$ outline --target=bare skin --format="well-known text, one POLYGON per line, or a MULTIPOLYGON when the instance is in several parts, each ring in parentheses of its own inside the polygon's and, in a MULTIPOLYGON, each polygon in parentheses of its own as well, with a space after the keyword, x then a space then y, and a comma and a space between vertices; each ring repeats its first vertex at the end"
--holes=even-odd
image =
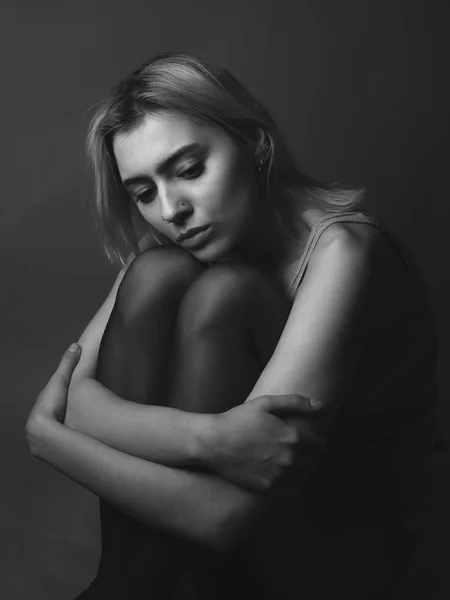
MULTIPOLYGON (((253 157, 219 128, 195 125, 177 115, 151 115, 134 131, 116 136, 113 145, 119 173, 142 219, 175 246, 181 246, 203 265, 216 265, 211 272, 223 262, 251 268, 287 280, 283 272, 298 255, 275 226, 270 210, 261 202, 253 157), (187 246, 177 238, 191 227, 209 226, 202 243, 187 246), (165 170, 158 170, 159 163, 185 144, 196 146, 165 170)), ((324 408, 337 407, 355 386, 358 375, 381 386, 365 399, 374 410, 383 381, 379 373, 389 373, 389 350, 395 354, 397 340, 391 340, 385 354, 386 364, 375 364, 365 348, 384 344, 385 335, 400 318, 410 291, 402 266, 383 236, 358 225, 333 226, 322 236, 275 347, 270 350, 267 362, 244 371, 255 379, 239 400, 252 411, 259 399, 273 395, 280 397, 301 393, 305 397, 321 399, 324 408), (383 291, 390 284, 389 299, 383 291)), ((260 497, 213 475, 203 476, 188 469, 169 468, 151 462, 151 452, 181 452, 169 436, 154 437, 152 444, 142 444, 149 459, 144 463, 134 456, 111 453, 116 436, 110 421, 110 446, 48 424, 43 428, 30 427, 38 455, 125 511, 155 526, 172 527, 184 537, 211 544, 221 537, 224 527, 239 539, 239 530, 254 519, 263 504, 260 497), (204 506, 220 506, 221 516, 218 522, 213 510, 195 521, 198 498, 215 498, 204 506), (202 522, 211 526, 207 533, 201 530, 202 522), (111 480, 104 476, 109 471, 116 473, 111 480), (80 463, 82 454, 89 468, 80 463)), ((213 311, 207 312, 208 303, 188 302, 180 307, 174 355, 167 350, 155 358, 164 366, 172 362, 171 374, 176 374, 169 397, 192 406, 212 370, 210 365, 196 381, 192 393, 186 392, 192 367, 188 361, 196 355, 186 350, 194 340, 204 342, 213 323, 215 336, 208 338, 209 350, 202 355, 213 358, 214 340, 221 339, 221 349, 228 348, 222 336, 230 330, 242 335, 242 314, 233 309, 239 326, 225 318, 233 297, 215 293, 212 285, 207 288, 213 311)), ((295 573, 295 566, 287 560, 296 555, 287 548, 278 553, 286 538, 279 535, 304 515, 293 504, 273 521, 266 522, 272 555, 258 552, 264 545, 255 528, 255 559, 264 571, 269 561, 286 593, 293 579, 283 582, 284 572, 295 573)), ((74 372, 73 399, 78 395, 79 417, 91 416, 88 400, 93 389, 89 382, 96 370, 99 345, 115 302, 115 294, 86 336, 87 357, 74 372)), ((148 405, 142 413, 127 411, 127 417, 137 428, 144 418, 162 432, 169 421, 180 431, 195 432, 195 426, 187 426, 185 414, 181 421, 148 405)), ((350 553, 363 582, 371 575, 363 570, 384 557, 384 539, 372 558, 363 552, 360 538, 351 538, 350 553)), ((126 378, 117 377, 117 390, 123 385, 124 399, 96 386, 99 402, 109 401, 122 410, 134 388, 152 396, 148 380, 135 388, 126 386, 126 378)), ((291 542, 302 547, 305 559, 319 565, 323 549, 307 537, 307 523, 298 524, 291 542)), ((303 211, 301 218, 305 232, 320 215, 320 211, 303 211)), ((235 425, 245 423, 241 406, 225 412, 235 425)), ((338 535, 335 542, 327 541, 329 552, 339 554, 342 542, 338 535)), ((215 447, 240 428, 229 426, 227 436, 215 435, 215 447)), ((143 373, 142 363, 130 363, 123 371, 143 373)), ((197 279, 192 283, 193 297, 198 300, 197 279)), ((394 411, 396 399, 382 397, 394 411)), ((216 457, 207 465, 220 471, 216 457)), ((155 383, 154 395, 159 397, 161 387, 155 383)), ((107 371, 114 376, 111 358, 107 371)), ((359 409, 357 396, 349 399, 359 409)), ((229 347, 230 362, 236 356, 229 347)), ((240 475, 243 484, 248 472, 240 475)), ((151 374, 157 382, 157 369, 151 374)), ((297 433, 302 432, 299 418, 297 433)), ((255 358, 249 350, 245 356, 255 358)))

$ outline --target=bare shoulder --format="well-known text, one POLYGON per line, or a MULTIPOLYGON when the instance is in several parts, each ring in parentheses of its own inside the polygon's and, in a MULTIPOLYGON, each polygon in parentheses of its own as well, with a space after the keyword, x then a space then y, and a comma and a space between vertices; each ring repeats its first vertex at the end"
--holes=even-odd
POLYGON ((360 223, 334 223, 324 231, 310 260, 312 272, 316 266, 317 274, 330 272, 322 267, 328 263, 330 269, 347 273, 347 285, 360 286, 366 290, 369 303, 374 309, 374 314, 383 319, 386 323, 395 321, 399 313, 404 307, 410 293, 410 288, 407 275, 402 261, 396 250, 383 231, 374 226, 360 223))
MULTIPOLYGON (((311 258, 323 257, 324 253, 331 255, 333 251, 345 252, 363 257, 370 258, 382 254, 382 249, 389 250, 390 244, 381 230, 375 226, 364 223, 352 223, 339 222, 329 225, 321 235, 311 258)), ((330 216, 325 210, 317 208, 310 208, 303 213, 303 220, 310 229, 325 217, 330 216)))
POLYGON ((369 274, 373 277, 378 273, 377 266, 381 266, 381 258, 383 245, 389 243, 383 239, 384 236, 375 227, 357 223, 333 223, 321 235, 311 256, 309 267, 310 271, 317 271, 318 276, 321 272, 326 273, 330 268, 345 271, 349 269, 353 272, 353 279, 366 279, 369 274))
POLYGON ((385 243, 388 244, 382 232, 376 227, 362 223, 340 223, 338 222, 331 225, 325 230, 321 236, 317 247, 325 247, 331 244, 348 248, 353 248, 354 251, 360 250, 365 252, 374 251, 378 245, 385 243))
POLYGON ((316 247, 317 253, 313 253, 312 257, 316 254, 316 258, 322 259, 336 255, 346 257, 350 260, 358 260, 373 267, 380 266, 388 276, 390 270, 394 269, 398 275, 404 271, 403 263, 394 247, 382 230, 372 225, 361 223, 334 223, 323 232, 316 247))

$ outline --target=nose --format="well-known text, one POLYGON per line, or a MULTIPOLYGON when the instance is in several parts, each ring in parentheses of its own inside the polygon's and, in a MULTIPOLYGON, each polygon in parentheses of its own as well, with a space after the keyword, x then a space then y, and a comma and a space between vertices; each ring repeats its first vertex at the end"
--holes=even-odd
POLYGON ((192 211, 192 209, 185 199, 173 189, 170 191, 166 188, 159 190, 160 205, 161 209, 161 216, 163 221, 177 223, 185 219, 192 211))

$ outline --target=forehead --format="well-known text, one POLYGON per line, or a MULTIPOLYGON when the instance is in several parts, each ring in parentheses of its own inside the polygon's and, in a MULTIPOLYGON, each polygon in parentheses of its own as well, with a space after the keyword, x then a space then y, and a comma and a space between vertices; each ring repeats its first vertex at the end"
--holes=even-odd
POLYGON ((152 168, 182 146, 193 143, 210 144, 223 138, 224 134, 220 128, 205 124, 198 124, 181 115, 163 113, 161 114, 149 114, 136 129, 130 132, 116 134, 113 139, 113 150, 121 177, 125 178, 143 170, 147 171, 152 168))

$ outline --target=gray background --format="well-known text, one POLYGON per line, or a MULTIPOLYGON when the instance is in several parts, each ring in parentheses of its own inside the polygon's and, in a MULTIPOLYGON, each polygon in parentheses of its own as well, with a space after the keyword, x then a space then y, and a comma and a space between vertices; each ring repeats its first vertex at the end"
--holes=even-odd
POLYGON ((25 443, 24 422, 40 389, 54 370, 64 349, 78 336, 108 292, 115 273, 103 259, 89 220, 87 201, 90 190, 84 155, 84 137, 91 109, 126 71, 163 50, 186 50, 201 53, 226 65, 273 112, 304 169, 317 177, 369 185, 373 207, 410 246, 429 287, 440 329, 441 349, 440 385, 441 401, 437 438, 444 446, 435 457, 433 503, 428 537, 418 559, 417 590, 426 589, 425 597, 447 598, 450 591, 448 574, 450 520, 447 515, 450 498, 447 443, 450 436, 449 381, 449 318, 448 253, 449 9, 445 1, 354 0, 242 1, 234 3, 141 1, 39 2, 32 0, 6 0, 0 10, 2 193, 0 225, 0 249, 3 286, 1 296, 1 393, 0 597, 10 600, 70 600, 93 577, 99 552, 96 501, 93 495, 30 456, 25 443))

